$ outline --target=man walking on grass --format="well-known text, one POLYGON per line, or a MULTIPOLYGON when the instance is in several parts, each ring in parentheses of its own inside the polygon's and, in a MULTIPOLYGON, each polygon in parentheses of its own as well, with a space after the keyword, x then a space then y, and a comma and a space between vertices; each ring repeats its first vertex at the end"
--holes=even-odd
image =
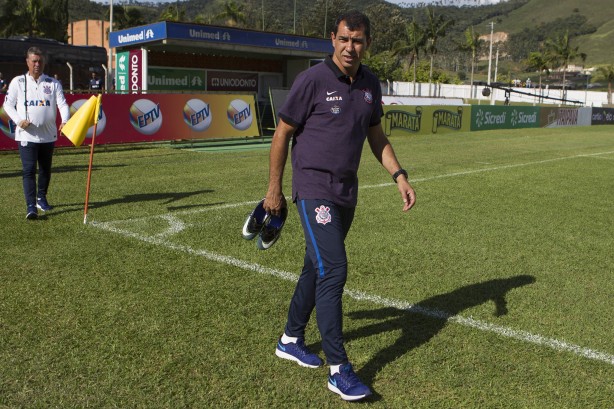
POLYGON ((276 348, 276 356, 296 362, 303 367, 316 368, 324 362, 306 347, 304 338, 306 326, 315 307, 318 328, 322 338, 322 348, 329 366, 328 388, 348 401, 360 400, 371 394, 370 388, 362 383, 355 373, 344 348, 342 328, 342 296, 347 274, 347 260, 344 241, 352 223, 357 202, 358 184, 357 173, 364 141, 368 140, 372 152, 393 178, 403 201, 403 212, 413 207, 416 199, 414 189, 409 185, 407 172, 400 166, 393 149, 382 129, 381 121, 382 113, 380 80, 360 63, 371 43, 369 19, 362 13, 354 11, 342 15, 337 19, 331 36, 333 55, 298 76, 279 114, 280 120, 271 143, 269 185, 264 204, 265 211, 278 216, 287 205, 282 189, 283 173, 288 153, 288 145, 292 138, 292 199, 296 204, 304 232, 306 247, 303 269, 290 304, 286 326, 276 348))

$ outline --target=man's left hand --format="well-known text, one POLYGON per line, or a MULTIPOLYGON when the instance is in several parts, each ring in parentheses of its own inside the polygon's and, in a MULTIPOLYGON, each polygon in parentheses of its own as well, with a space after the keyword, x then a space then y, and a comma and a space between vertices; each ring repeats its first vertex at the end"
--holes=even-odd
POLYGON ((416 195, 414 190, 412 186, 404 179, 399 178, 397 182, 397 186, 402 198, 403 202, 404 202, 403 211, 406 212, 411 209, 414 205, 416 201, 416 195))

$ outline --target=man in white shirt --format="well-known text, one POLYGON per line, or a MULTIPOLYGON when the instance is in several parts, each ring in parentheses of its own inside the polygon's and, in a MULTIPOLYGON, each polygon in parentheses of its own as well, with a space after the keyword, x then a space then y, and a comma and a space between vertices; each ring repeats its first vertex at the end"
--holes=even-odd
POLYGON ((15 139, 19 144, 19 149, 23 170, 23 186, 27 209, 26 218, 30 220, 38 218, 38 208, 44 212, 52 209, 47 200, 47 191, 50 183, 53 152, 58 133, 69 119, 70 110, 63 93, 61 83, 43 73, 45 61, 42 51, 36 47, 30 47, 27 52, 26 62, 28 67, 28 73, 14 77, 9 86, 4 105, 5 110, 11 119, 17 126, 15 133, 15 139), (56 116, 59 109, 61 117, 61 123, 58 130, 56 126, 56 116), (38 162, 38 189, 36 178, 38 162))

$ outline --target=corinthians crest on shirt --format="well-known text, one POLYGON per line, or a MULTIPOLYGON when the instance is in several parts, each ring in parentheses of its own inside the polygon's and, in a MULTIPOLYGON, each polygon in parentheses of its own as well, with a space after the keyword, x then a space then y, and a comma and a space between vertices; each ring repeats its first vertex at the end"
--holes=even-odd
POLYGON ((364 94, 364 99, 368 104, 372 104, 373 102, 373 95, 371 90, 367 88, 362 90, 364 94))

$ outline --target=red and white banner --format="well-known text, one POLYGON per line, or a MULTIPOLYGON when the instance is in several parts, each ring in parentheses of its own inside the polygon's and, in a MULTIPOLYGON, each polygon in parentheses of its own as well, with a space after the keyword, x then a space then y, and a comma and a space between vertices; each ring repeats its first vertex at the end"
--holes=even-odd
MULTIPOLYGON (((96 144, 134 143, 139 142, 176 140, 181 139, 204 139, 260 136, 255 105, 254 95, 220 94, 104 94, 102 98, 102 117, 98 123, 96 144)), ((17 149, 17 144, 13 139, 13 128, 5 111, 0 104, 0 150, 8 150, 17 149)), ((92 94, 66 94, 67 101, 71 108, 71 116, 90 98, 92 94)), ((71 142, 64 136, 59 136, 56 146, 72 146, 71 142)), ((86 137, 91 138, 93 130, 89 130, 86 137)), ((0 99, 0 103, 4 104, 4 99, 0 99)))

